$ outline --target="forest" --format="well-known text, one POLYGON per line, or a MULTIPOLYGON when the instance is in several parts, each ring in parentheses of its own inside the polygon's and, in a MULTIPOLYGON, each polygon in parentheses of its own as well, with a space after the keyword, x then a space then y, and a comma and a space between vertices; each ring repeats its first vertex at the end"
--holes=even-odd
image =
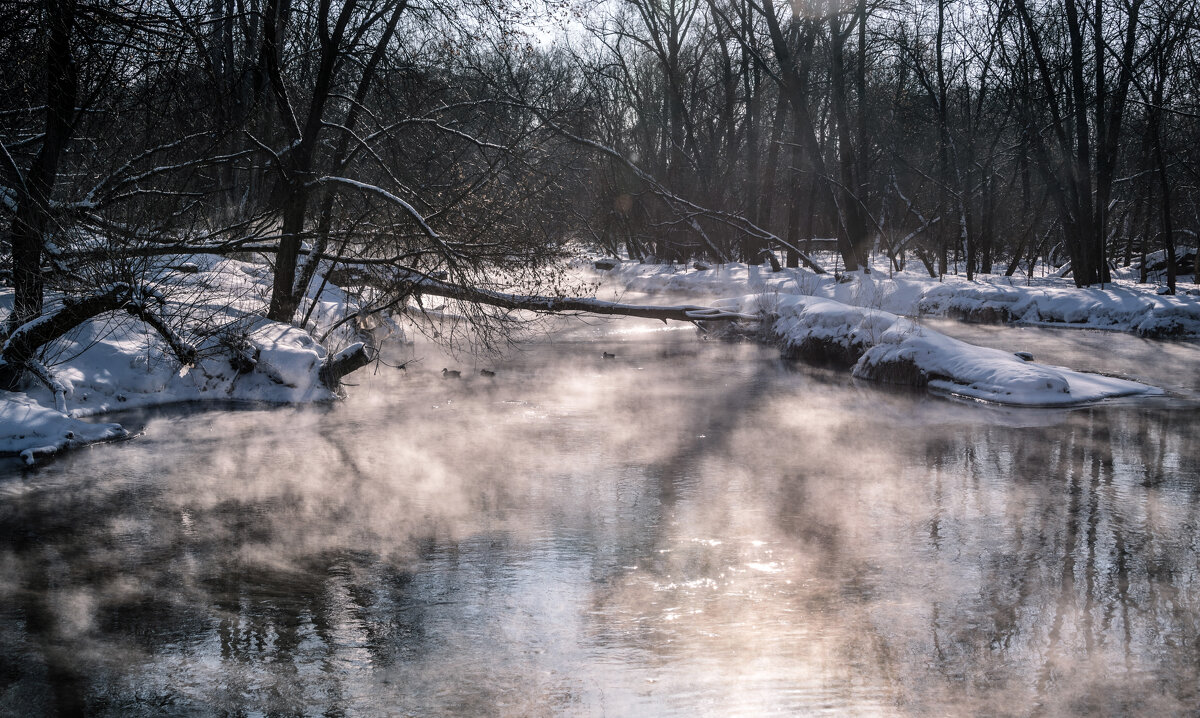
POLYGON ((776 4, 771 0, 626 0, 594 3, 454 2, 400 0, 16 1, 0 13, 0 204, 5 282, 13 288, 0 365, 4 385, 14 389, 27 373, 55 382, 38 351, 85 320, 116 311, 130 314, 156 330, 184 365, 223 325, 187 301, 172 301, 173 276, 196 269, 179 257, 261 257, 271 269, 267 318, 306 327, 327 283, 369 294, 357 319, 436 293, 471 301, 483 328, 496 295, 562 298, 575 293, 561 270, 582 244, 636 260, 768 263, 835 273, 870 271, 870 255, 886 256, 889 269, 919 268, 930 276, 1032 273, 1040 261, 1082 287, 1106 285, 1116 267, 1160 265, 1170 294, 1195 263, 1200 97, 1196 5, 1185 0, 1011 0, 776 4), (833 250, 828 268, 812 258, 817 249, 833 250))

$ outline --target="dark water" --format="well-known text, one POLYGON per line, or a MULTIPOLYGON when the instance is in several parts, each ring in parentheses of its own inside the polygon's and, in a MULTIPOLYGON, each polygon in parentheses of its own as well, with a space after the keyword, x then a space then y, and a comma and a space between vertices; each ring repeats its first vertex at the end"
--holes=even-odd
POLYGON ((1008 411, 857 384, 842 374, 784 364, 767 348, 699 342, 691 331, 591 335, 625 325, 582 331, 500 363, 496 379, 441 380, 442 359, 431 356, 406 375, 391 369, 360 379, 349 400, 329 408, 158 413, 144 417, 144 437, 80 452, 26 474, 12 466, 0 484, 0 714, 335 716, 1195 715, 1200 704, 1200 460, 1195 447, 1200 411, 1182 401, 1130 402, 1074 411, 1008 411))

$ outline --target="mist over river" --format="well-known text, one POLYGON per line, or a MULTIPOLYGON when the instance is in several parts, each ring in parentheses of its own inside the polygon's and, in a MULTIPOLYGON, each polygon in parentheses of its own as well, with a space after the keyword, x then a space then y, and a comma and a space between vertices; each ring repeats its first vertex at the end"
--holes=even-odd
POLYGON ((1196 347, 1098 333, 965 329, 973 341, 1034 351, 1040 359, 1091 357, 1092 367, 1156 379, 1176 396, 1112 402, 1074 410, 1012 410, 853 381, 845 372, 784 362, 770 347, 702 341, 693 330, 627 319, 594 325, 563 321, 562 329, 494 364, 444 358, 430 345, 391 349, 393 361, 421 356, 405 373, 385 365, 351 375, 348 400, 324 407, 231 409, 180 407, 119 418, 143 434, 130 441, 83 449, 31 471, 7 460, 0 475, 0 715, 415 716, 1194 715, 1200 703, 1200 472, 1196 347), (441 366, 461 369, 462 380, 443 380, 441 366))

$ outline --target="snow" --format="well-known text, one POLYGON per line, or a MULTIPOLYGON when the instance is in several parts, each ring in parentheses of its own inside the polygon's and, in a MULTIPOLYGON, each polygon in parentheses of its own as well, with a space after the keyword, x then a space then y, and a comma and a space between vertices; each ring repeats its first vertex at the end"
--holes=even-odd
POLYGON ((316 386, 314 380, 326 355, 326 350, 302 329, 264 320, 248 334, 248 339, 258 352, 257 371, 278 387, 275 392, 275 401, 303 401, 311 398, 309 394, 316 386), (288 393, 285 397, 278 393, 284 389, 299 390, 299 394, 288 393))
POLYGON ((361 342, 356 342, 339 352, 332 358, 331 363, 337 363, 345 360, 359 351, 363 349, 364 344, 361 342))
POLYGON ((1189 295, 1157 295, 1157 288, 1117 283, 1104 289, 1061 286, 1028 287, 962 286, 955 284, 932 287, 919 299, 918 312, 929 315, 983 317, 991 311, 997 320, 1010 320, 1033 325, 1066 325, 1134 332, 1142 336, 1156 337, 1190 335, 1200 335, 1200 301, 1189 295))
POLYGON ((944 393, 1013 406, 1055 406, 1085 403, 1118 396, 1161 394, 1161 390, 1131 381, 1089 374, 1027 361, 1013 353, 971 345, 882 310, 856 307, 820 297, 755 294, 717 302, 718 306, 732 307, 746 313, 765 310, 770 319, 770 331, 787 354, 846 361, 856 377, 884 382, 923 385, 944 393))
MULTIPOLYGON (((675 292, 723 299, 705 302, 724 312, 765 316, 767 331, 787 354, 846 364, 859 378, 924 386, 941 393, 1015 406, 1069 406, 1113 397, 1162 393, 1149 385, 1024 360, 1013 353, 971 345, 920 325, 921 315, 1113 329, 1154 337, 1200 335, 1200 296, 1157 296, 1152 288, 1123 279, 1105 290, 1072 288, 1068 281, 1045 278, 1021 284, 997 276, 973 283, 954 276, 940 282, 916 273, 852 273, 840 279, 795 268, 774 274, 764 267, 726 264, 695 272, 675 266, 622 263, 601 275, 610 286, 656 294, 675 292)), ((189 325, 209 327, 195 342, 198 356, 193 366, 181 367, 156 331, 124 312, 99 318, 55 343, 44 359, 61 386, 58 397, 41 385, 31 385, 25 392, 7 393, 0 402, 0 455, 18 455, 28 462, 64 449, 128 435, 118 424, 86 422, 82 419, 125 409, 194 401, 297 403, 330 400, 335 394, 320 381, 320 370, 329 353, 314 337, 359 309, 338 287, 327 283, 305 329, 263 320, 272 282, 268 266, 209 256, 163 257, 162 276, 150 278, 158 289, 147 293, 168 320, 187 315, 189 325), (170 266, 187 266, 187 271, 168 274, 170 266)), ((331 337, 332 351, 352 352, 357 335, 350 321, 331 337)), ((0 322, 11 309, 12 292, 0 290, 0 322)), ((613 304, 596 298, 596 307, 613 304)), ((309 300, 321 281, 311 285, 309 300)))
POLYGON ((833 275, 816 275, 804 269, 786 269, 775 274, 766 267, 736 263, 715 266, 707 270, 689 270, 683 265, 645 265, 627 261, 602 275, 632 290, 653 293, 672 292, 719 297, 750 292, 811 295, 834 299, 846 304, 882 309, 905 316, 944 316, 972 321, 1002 322, 1124 331, 1151 338, 1200 336, 1200 296, 1187 294, 1183 282, 1177 295, 1157 295, 1158 285, 1135 283, 1136 270, 1127 270, 1104 288, 1076 288, 1071 280, 1045 276, 1034 279, 983 274, 973 283, 960 276, 947 276, 941 281, 916 271, 890 273, 883 271, 847 273, 840 283, 833 275))
MULTIPOLYGON (((1019 307, 1036 295, 1024 287, 923 283, 919 278, 860 275, 842 283, 801 270, 772 273, 766 268, 733 264, 710 270, 688 272, 669 267, 626 263, 606 273, 630 290, 653 293, 686 291, 715 295, 750 288, 753 292, 712 302, 719 308, 765 316, 766 332, 788 356, 848 365, 856 377, 877 381, 922 386, 940 393, 1012 406, 1052 406, 1075 405, 1117 397, 1162 394, 1162 389, 1123 379, 1085 373, 1026 360, 1015 353, 972 345, 921 325, 918 318, 905 318, 880 306, 917 307, 929 297, 972 297, 976 302, 1019 307)), ((1081 307, 1107 311, 1106 319, 1147 295, 1122 290, 1110 298, 1093 291, 1056 289, 1051 303, 1065 320, 1085 325, 1089 316, 1075 313, 1081 307)), ((1155 306, 1156 322, 1176 311, 1185 319, 1191 315, 1187 299, 1171 298, 1179 301, 1155 306)))
POLYGON ((440 239, 438 233, 428 224, 426 220, 410 203, 380 187, 343 177, 325 176, 317 180, 318 183, 333 184, 339 184, 351 187, 377 195, 400 207, 415 220, 427 236, 435 240, 440 239))
POLYGON ((37 457, 56 453, 67 448, 108 440, 124 438, 129 434, 117 423, 91 423, 69 417, 24 395, 14 394, 0 401, 0 455, 18 455, 27 464, 34 464, 37 457))
MULTIPOLYGON (((198 358, 193 366, 181 367, 159 335, 141 321, 122 312, 99 317, 53 345, 45 361, 62 386, 66 412, 56 410, 55 396, 46 387, 32 383, 24 392, 6 393, 0 403, 0 455, 19 455, 30 463, 40 456, 89 443, 123 437, 127 432, 117 424, 88 422, 83 419, 116 411, 183 402, 305 403, 332 400, 335 394, 320 381, 319 373, 328 351, 304 329, 262 319, 272 283, 268 266, 211 257, 165 257, 163 267, 188 263, 190 271, 173 276, 148 295, 164 302, 159 310, 169 317, 186 312, 211 328, 197 343, 198 358), (246 360, 240 368, 230 363, 231 346, 246 360)), ((313 313, 312 332, 325 329, 359 307, 338 288, 327 284, 313 313)), ((0 291, 0 322, 11 309, 12 291, 0 291)), ((356 338, 349 326, 329 339, 344 345, 356 338)))

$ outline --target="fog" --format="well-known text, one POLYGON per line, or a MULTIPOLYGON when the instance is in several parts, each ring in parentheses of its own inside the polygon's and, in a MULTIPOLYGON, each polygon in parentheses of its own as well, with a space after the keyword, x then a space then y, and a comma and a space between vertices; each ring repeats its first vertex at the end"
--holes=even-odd
POLYGON ((1197 457, 1193 446, 1200 414, 1184 400, 1125 402, 1071 411, 1003 410, 854 382, 839 372, 784 363, 767 347, 701 341, 693 331, 626 321, 568 328, 507 358, 488 362, 442 356, 432 344, 393 348, 392 363, 419 356, 406 373, 385 365, 356 375, 347 400, 327 407, 202 410, 184 407, 124 418, 145 428, 135 440, 76 453, 33 472, 10 465, 0 482, 0 713, 127 715, 806 715, 1080 715, 1187 713, 1198 703, 1197 457), (442 380, 442 366, 462 369, 462 380, 442 380))

